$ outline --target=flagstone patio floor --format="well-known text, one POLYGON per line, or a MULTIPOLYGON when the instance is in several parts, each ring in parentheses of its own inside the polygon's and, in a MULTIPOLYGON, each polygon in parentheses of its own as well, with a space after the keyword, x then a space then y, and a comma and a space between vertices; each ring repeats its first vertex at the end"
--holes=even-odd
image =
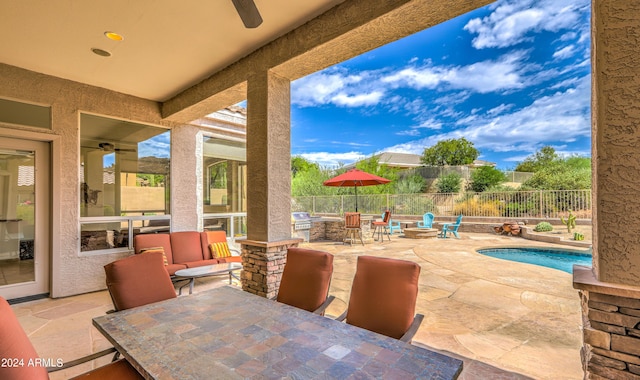
MULTIPOLYGON (((465 362, 461 379, 583 379, 579 353, 582 343, 579 293, 572 288, 572 275, 553 269, 492 258, 476 253, 476 249, 491 247, 524 246, 573 248, 500 235, 465 233, 458 239, 408 239, 397 233, 388 241, 352 246, 334 242, 303 243, 306 247, 327 251, 335 255, 330 294, 337 297, 326 313, 332 317, 341 314, 346 307, 358 255, 369 255, 395 258, 414 261, 421 266, 420 286, 416 312, 424 314, 425 318, 412 343, 460 358, 465 362)), ((91 324, 91 319, 113 308, 108 292, 101 291, 67 298, 41 300, 18 304, 13 307, 41 357, 70 360, 111 346, 91 324)), ((228 277, 224 275, 196 280, 195 292, 228 284, 228 277)), ((110 361, 108 357, 74 369, 51 374, 52 379, 64 379, 110 361)))

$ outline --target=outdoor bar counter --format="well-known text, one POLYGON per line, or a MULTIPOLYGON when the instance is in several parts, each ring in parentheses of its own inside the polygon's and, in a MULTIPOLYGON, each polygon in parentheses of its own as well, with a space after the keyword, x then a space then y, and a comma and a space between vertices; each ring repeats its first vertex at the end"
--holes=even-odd
MULTIPOLYGON (((310 241, 333 241, 342 242, 345 237, 345 217, 320 216, 322 217, 311 217, 312 226, 310 232, 310 241)), ((374 217, 370 215, 361 215, 361 223, 363 239, 365 243, 369 243, 373 242, 371 224, 374 219, 374 217)))
POLYGON ((275 378, 330 378, 343 379, 352 375, 357 378, 438 379, 457 379, 462 369, 462 361, 353 326, 248 293, 229 285, 207 291, 101 316, 93 319, 94 325, 146 379, 275 378))

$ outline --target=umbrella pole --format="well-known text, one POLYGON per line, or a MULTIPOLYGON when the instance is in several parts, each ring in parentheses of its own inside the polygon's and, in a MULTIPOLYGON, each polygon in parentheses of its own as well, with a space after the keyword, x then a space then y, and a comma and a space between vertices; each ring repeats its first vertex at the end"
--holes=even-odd
POLYGON ((358 208, 357 195, 357 185, 353 186, 355 187, 355 211, 358 212, 358 208))

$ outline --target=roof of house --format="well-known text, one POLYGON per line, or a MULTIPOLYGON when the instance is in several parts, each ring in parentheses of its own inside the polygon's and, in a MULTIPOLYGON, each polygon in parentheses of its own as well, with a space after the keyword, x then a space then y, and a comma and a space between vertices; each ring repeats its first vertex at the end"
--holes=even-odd
MULTIPOLYGON (((389 152, 383 152, 372 156, 378 159, 378 163, 386 165, 390 167, 403 168, 410 168, 423 166, 421 159, 421 155, 407 153, 389 152)), ((495 166, 497 163, 481 160, 474 160, 472 164, 468 165, 472 167, 489 166, 495 166)), ((362 160, 343 166, 346 168, 351 168, 356 166, 357 162, 363 161, 362 160)))

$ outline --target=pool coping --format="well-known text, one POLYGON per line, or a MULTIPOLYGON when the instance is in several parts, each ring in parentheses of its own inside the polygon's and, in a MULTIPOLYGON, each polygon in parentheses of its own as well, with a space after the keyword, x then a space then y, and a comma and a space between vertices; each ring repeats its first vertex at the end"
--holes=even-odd
POLYGON ((532 233, 533 229, 531 227, 523 226, 521 228, 521 237, 525 239, 544 242, 564 245, 577 247, 588 248, 588 249, 592 248, 592 243, 589 241, 582 241, 568 240, 560 236, 545 235, 532 233))

